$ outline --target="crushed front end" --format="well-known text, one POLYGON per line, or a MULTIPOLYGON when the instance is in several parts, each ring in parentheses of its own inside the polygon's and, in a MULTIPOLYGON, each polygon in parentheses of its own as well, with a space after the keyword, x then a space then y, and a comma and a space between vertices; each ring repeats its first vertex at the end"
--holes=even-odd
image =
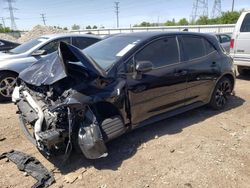
POLYGON ((101 109, 99 104, 108 99, 117 100, 122 105, 119 98, 123 98, 121 92, 124 86, 124 81, 106 79, 98 70, 88 69, 86 72, 86 65, 82 67, 75 64, 70 64, 65 62, 77 62, 82 59, 78 57, 82 54, 78 50, 73 47, 66 44, 61 44, 57 54, 53 54, 39 61, 23 72, 19 75, 20 83, 14 90, 12 98, 13 102, 17 105, 20 118, 20 123, 25 134, 34 145, 44 154, 48 156, 56 154, 63 154, 68 157, 73 148, 82 151, 86 158, 93 159, 107 156, 107 150, 105 142, 114 138, 122 134, 126 131, 122 118, 114 109, 111 113, 107 113, 108 109, 101 109), (67 54, 66 58, 63 54, 67 54))

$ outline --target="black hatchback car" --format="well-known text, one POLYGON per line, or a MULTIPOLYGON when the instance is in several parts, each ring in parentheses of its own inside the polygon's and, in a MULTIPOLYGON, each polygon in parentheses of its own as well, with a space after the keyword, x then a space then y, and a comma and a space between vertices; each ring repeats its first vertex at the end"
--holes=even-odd
POLYGON ((103 40, 81 51, 75 47, 64 43, 60 44, 58 51, 40 60, 27 69, 20 73, 19 77, 21 85, 15 88, 12 99, 18 105, 21 121, 21 125, 29 139, 37 146, 39 150, 48 155, 54 154, 63 151, 67 157, 73 148, 83 153, 87 158, 92 159, 107 156, 106 142, 142 125, 146 125, 200 106, 208 104, 215 109, 222 109, 226 104, 230 95, 232 94, 235 82, 235 76, 231 57, 226 54, 214 36, 205 34, 186 32, 145 32, 116 35, 103 40), (27 126, 32 126, 32 133, 27 126))

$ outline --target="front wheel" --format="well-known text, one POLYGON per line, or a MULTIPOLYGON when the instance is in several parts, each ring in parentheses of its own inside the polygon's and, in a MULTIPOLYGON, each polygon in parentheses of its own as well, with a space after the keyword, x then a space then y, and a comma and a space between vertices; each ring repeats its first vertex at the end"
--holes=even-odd
POLYGON ((10 101, 11 99, 12 94, 15 86, 16 84, 16 78, 17 76, 15 74, 7 72, 0 72, 0 102, 6 101, 10 101))
POLYGON ((227 103, 228 99, 229 96, 231 95, 233 87, 231 82, 228 78, 224 77, 225 78, 220 79, 216 85, 209 104, 213 109, 219 110, 224 108, 227 103))

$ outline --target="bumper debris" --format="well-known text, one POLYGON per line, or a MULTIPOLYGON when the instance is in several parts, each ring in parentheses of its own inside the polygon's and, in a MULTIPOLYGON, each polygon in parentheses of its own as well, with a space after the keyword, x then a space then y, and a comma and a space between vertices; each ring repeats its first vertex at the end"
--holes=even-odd
POLYGON ((46 169, 37 159, 24 153, 19 151, 11 150, 11 151, 4 153, 0 155, 0 160, 4 158, 8 158, 8 159, 16 164, 19 170, 24 171, 29 175, 36 179, 38 181, 31 187, 33 188, 37 188, 48 187, 55 182, 55 180, 53 174, 46 169))

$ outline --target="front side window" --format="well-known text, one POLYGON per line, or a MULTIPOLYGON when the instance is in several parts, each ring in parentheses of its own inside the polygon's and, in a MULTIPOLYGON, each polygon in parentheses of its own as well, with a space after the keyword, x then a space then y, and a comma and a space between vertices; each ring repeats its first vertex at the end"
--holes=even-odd
POLYGON ((250 32, 250 13, 246 14, 246 15, 241 26, 240 31, 241 32, 250 32))
POLYGON ((160 67, 176 63, 180 62, 179 61, 179 51, 176 37, 166 37, 168 38, 160 39, 158 40, 153 42, 148 45, 137 54, 136 53, 135 60, 136 62, 143 61, 150 61, 153 65, 154 68, 160 67))
POLYGON ((73 37, 72 40, 72 44, 78 48, 81 49, 83 49, 99 41, 100 39, 93 38, 81 37, 73 37))
POLYGON ((48 53, 46 54, 49 54, 56 51, 58 48, 59 43, 61 42, 65 42, 70 44, 70 38, 68 37, 66 38, 57 39, 55 40, 50 42, 41 48, 40 49, 40 50, 44 50, 48 53))
POLYGON ((206 52, 203 40, 204 39, 200 37, 190 36, 183 36, 183 44, 185 51, 186 54, 189 60, 190 60, 202 57, 206 55, 206 52))

